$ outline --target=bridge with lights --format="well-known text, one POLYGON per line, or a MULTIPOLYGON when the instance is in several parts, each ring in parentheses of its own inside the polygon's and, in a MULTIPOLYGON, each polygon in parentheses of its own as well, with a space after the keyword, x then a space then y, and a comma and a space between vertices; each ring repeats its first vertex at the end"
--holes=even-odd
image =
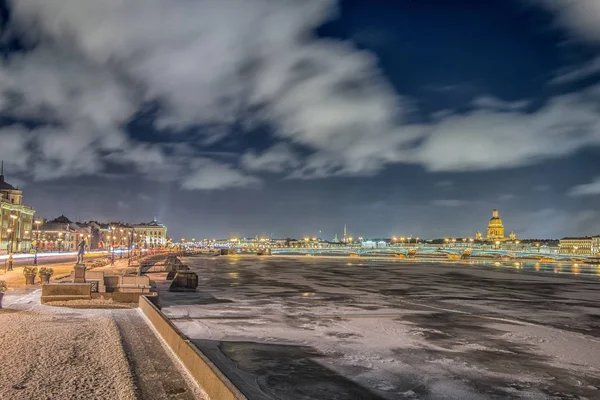
POLYGON ((534 251, 515 251, 499 249, 486 249, 450 247, 431 247, 409 246, 393 246, 382 248, 371 248, 347 246, 341 247, 328 247, 324 248, 312 247, 288 248, 271 248, 271 255, 299 255, 322 256, 352 256, 356 257, 367 256, 375 256, 405 258, 414 258, 418 257, 427 258, 467 259, 473 257, 500 258, 507 258, 516 259, 520 258, 539 259, 544 259, 550 261, 573 260, 585 259, 589 257, 560 254, 547 254, 534 251))

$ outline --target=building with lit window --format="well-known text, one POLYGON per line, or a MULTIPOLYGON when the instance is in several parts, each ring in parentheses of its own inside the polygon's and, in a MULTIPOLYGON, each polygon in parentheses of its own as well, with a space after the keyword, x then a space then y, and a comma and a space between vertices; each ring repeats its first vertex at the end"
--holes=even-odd
POLYGON ((560 239, 559 246, 559 254, 569 254, 583 256, 596 256, 600 251, 600 236, 596 236, 594 237, 567 237, 560 239))
POLYGON ((92 228, 87 224, 73 222, 63 215, 51 220, 43 220, 41 224, 33 231, 33 238, 38 244, 39 251, 66 251, 71 252, 77 250, 79 242, 83 239, 85 239, 87 247, 90 248, 92 233, 92 228))
POLYGON ((134 224, 133 229, 138 235, 139 242, 142 247, 150 249, 157 248, 162 248, 167 246, 167 227, 159 222, 154 218, 152 222, 146 223, 134 224))
POLYGON ((0 171, 0 253, 25 252, 31 249, 33 218, 35 211, 33 208, 22 203, 23 196, 23 192, 5 181, 3 171, 3 162, 0 171))

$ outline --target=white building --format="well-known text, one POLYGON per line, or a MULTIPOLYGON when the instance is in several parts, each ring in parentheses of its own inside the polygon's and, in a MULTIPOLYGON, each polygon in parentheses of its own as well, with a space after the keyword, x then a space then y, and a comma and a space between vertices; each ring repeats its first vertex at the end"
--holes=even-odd
POLYGON ((600 251, 600 236, 595 236, 593 237, 567 237, 560 239, 559 246, 559 254, 568 254, 584 256, 596 256, 600 251))

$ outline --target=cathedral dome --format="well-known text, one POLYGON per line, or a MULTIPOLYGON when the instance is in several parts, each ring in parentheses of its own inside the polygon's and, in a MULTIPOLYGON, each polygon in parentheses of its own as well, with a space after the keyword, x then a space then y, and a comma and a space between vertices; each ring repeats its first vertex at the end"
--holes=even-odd
POLYGON ((487 239, 489 240, 504 239, 504 228, 503 223, 500 217, 497 209, 494 209, 492 217, 488 225, 487 234, 487 239))

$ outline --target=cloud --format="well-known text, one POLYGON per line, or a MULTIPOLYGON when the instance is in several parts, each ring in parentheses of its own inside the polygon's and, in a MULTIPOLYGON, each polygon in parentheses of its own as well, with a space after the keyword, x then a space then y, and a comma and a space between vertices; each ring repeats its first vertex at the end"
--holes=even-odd
POLYGON ((573 1, 561 0, 529 0, 534 4, 540 5, 544 7, 555 14, 557 24, 569 30, 578 39, 597 43, 600 42, 600 7, 600 3, 596 0, 577 0, 573 1))
POLYGON ((42 46, 33 51, 13 54, 8 61, 0 66, 0 93, 5 95, 3 113, 25 118, 42 119, 56 123, 85 124, 100 128, 113 127, 115 123, 121 123, 129 119, 136 110, 138 105, 134 95, 109 68, 89 62, 74 52, 52 45, 42 46))
POLYGON ((260 154, 252 151, 246 153, 242 156, 241 163, 247 169, 253 171, 263 171, 277 173, 282 172, 291 168, 295 168, 300 164, 297 156, 289 146, 283 143, 279 143, 260 154))
POLYGON ((185 178, 182 183, 183 188, 191 190, 207 190, 222 189, 234 187, 243 187, 254 186, 260 184, 260 180, 258 178, 244 174, 232 166, 227 164, 219 163, 209 159, 196 159, 192 167, 192 173, 185 178))
POLYGON ((556 76, 549 82, 554 85, 569 83, 578 81, 586 79, 594 76, 600 74, 600 57, 597 57, 582 66, 574 67, 567 70, 564 70, 556 74, 556 76))
POLYGON ((29 160, 27 146, 28 144, 27 131, 24 127, 16 126, 9 126, 2 129, 0 138, 1 142, 0 149, 0 159, 4 161, 6 171, 15 170, 20 171, 25 169, 29 160))
MULTIPOLYGON (((164 0, 110 0, 99 2, 72 0, 12 0, 12 27, 37 46, 31 51, 11 55, 0 67, 0 113, 46 124, 26 131, 22 140, 5 128, 0 128, 0 134, 31 163, 31 174, 36 180, 102 173, 114 163, 128 167, 150 179, 179 181, 184 188, 199 189, 240 186, 259 179, 246 173, 272 172, 299 179, 374 175, 393 162, 419 164, 431 171, 461 171, 499 169, 533 164, 545 159, 564 156, 581 148, 600 143, 598 99, 600 91, 554 97, 538 110, 527 110, 527 100, 508 102, 488 96, 475 99, 471 113, 438 115, 431 124, 411 125, 412 102, 398 93, 383 74, 374 55, 347 42, 316 37, 313 30, 335 15, 336 3, 332 0, 281 1, 273 0, 174 1, 164 0), (268 126, 275 144, 261 153, 250 151, 224 164, 199 150, 182 150, 132 139, 124 127, 147 104, 158 104, 154 124, 158 130, 184 132, 200 127, 201 137, 193 136, 194 144, 203 147, 226 141, 240 132, 232 127, 268 126), (195 162, 224 176, 213 181, 193 167, 195 162)), ((559 12, 575 13, 551 1, 539 2, 559 12)))
POLYGON ((568 193, 572 196, 600 195, 600 177, 596 177, 592 182, 575 186, 570 189, 568 193))
POLYGON ((477 97, 474 101, 473 99, 472 105, 478 108, 485 109, 489 109, 502 111, 505 110, 507 111, 520 110, 527 107, 531 102, 523 100, 511 102, 502 100, 494 97, 487 96, 477 97))
MULTIPOLYGON (((259 118, 272 125, 275 135, 313 150, 303 170, 304 176, 316 173, 315 169, 326 168, 325 173, 357 173, 378 171, 384 164, 395 160, 394 150, 411 138, 396 132, 396 124, 402 117, 401 101, 379 70, 374 55, 341 41, 318 39, 311 32, 335 12, 334 1, 281 2, 269 0, 241 1, 172 2, 165 0, 131 0, 126 4, 115 0, 99 3, 70 0, 20 0, 12 2, 14 23, 40 44, 37 50, 14 59, 4 74, 25 99, 13 112, 37 117, 43 109, 46 116, 69 124, 82 119, 91 126, 120 126, 142 102, 157 101, 161 104, 156 127, 184 128, 193 125, 227 125, 236 121, 245 109, 258 107, 264 110, 259 118)), ((250 154, 243 161, 248 167, 262 169, 275 152, 262 155, 250 154)))
POLYGON ((467 204, 467 202, 463 200, 449 199, 438 199, 436 200, 432 200, 431 203, 432 205, 446 207, 459 207, 463 206, 467 204))
MULTIPOLYGON (((600 2, 596 0, 578 0, 574 1, 558 0, 529 0, 534 4, 542 6, 555 14, 556 23, 561 27, 568 30, 574 39, 594 45, 600 44, 600 2)), ((557 85, 579 81, 600 74, 600 57, 596 57, 587 63, 567 69, 558 72, 549 83, 557 85)))
POLYGON ((497 198, 501 201, 506 201, 511 200, 516 198, 517 197, 513 194, 504 194, 498 197, 500 198, 497 198))
POLYGON ((452 187, 454 186, 454 182, 451 180, 443 180, 442 181, 438 181, 435 185, 439 187, 447 188, 452 187))
POLYGON ((535 164, 543 160, 567 155, 586 146, 600 145, 600 109, 597 104, 600 99, 599 87, 594 87, 583 93, 558 96, 549 100, 547 104, 533 112, 517 111, 503 111, 484 109, 447 117, 432 125, 421 127, 426 135, 421 144, 406 154, 406 159, 424 165, 429 171, 456 171, 487 170, 518 167, 535 164))
POLYGON ((512 220, 521 225, 513 227, 515 232, 519 232, 519 236, 527 238, 558 238, 566 236, 572 236, 575 231, 580 235, 597 235, 600 222, 600 213, 596 210, 585 209, 572 211, 551 208, 536 210, 527 210, 522 214, 513 216, 512 220))

